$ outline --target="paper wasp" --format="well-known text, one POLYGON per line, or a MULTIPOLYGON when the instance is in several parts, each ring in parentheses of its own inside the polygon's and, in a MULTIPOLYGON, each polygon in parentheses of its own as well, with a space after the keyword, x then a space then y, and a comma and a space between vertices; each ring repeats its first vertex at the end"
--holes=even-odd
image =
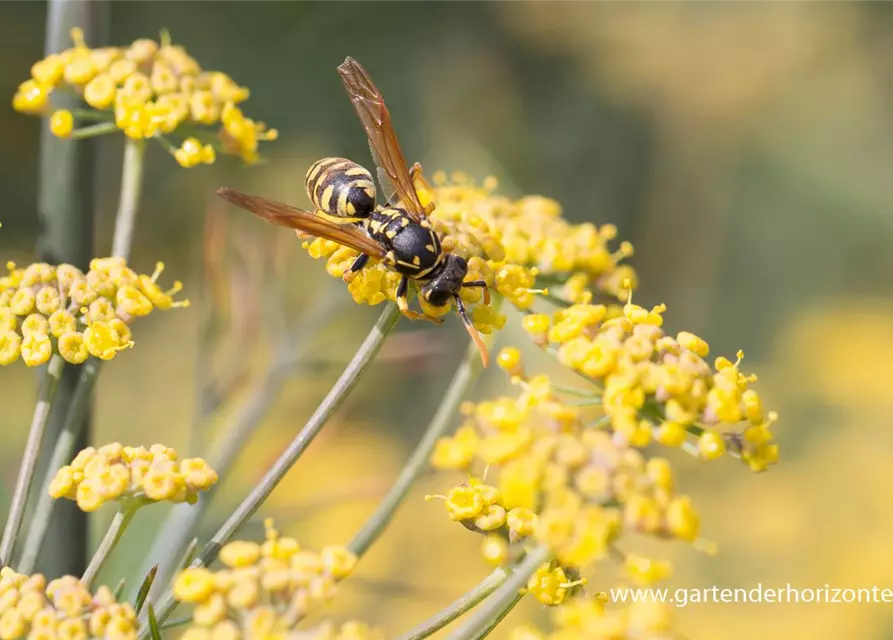
POLYGON ((443 252, 440 240, 427 218, 434 205, 422 206, 415 185, 415 179, 421 176, 421 168, 417 163, 409 170, 400 147, 382 96, 365 69, 349 56, 337 69, 368 137, 382 190, 392 191, 384 206, 374 205, 374 185, 356 184, 356 180, 372 182, 369 172, 346 159, 325 159, 316 163, 307 174, 306 186, 314 190, 311 199, 317 207, 328 209, 313 213, 227 188, 220 189, 217 193, 226 200, 275 224, 295 229, 300 236, 310 235, 328 239, 358 251, 359 255, 344 275, 348 281, 373 258, 402 275, 396 294, 400 312, 412 319, 425 319, 439 324, 443 320, 410 310, 407 299, 409 279, 420 283, 419 295, 430 305, 441 307, 453 300, 459 316, 478 349, 485 367, 489 360, 486 346, 474 326, 459 295, 462 288, 479 287, 484 289, 485 303, 489 303, 489 293, 484 280, 464 282, 469 268, 464 257, 443 252), (320 179, 326 167, 336 179, 329 179, 319 191, 320 179), (312 175, 315 166, 319 169, 316 176, 312 175), (365 199, 356 189, 364 191, 365 199))

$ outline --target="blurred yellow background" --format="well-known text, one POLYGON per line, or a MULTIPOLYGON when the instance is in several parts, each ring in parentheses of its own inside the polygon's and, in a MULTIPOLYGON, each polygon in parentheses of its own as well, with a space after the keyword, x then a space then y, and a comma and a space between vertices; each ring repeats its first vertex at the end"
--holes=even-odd
MULTIPOLYGON (((540 194, 559 199, 571 221, 613 222, 637 250, 632 261, 641 275, 638 304, 667 303, 667 327, 702 334, 718 355, 745 349, 745 368, 760 374, 759 392, 780 415, 781 463, 759 476, 729 458, 710 464, 674 455, 683 490, 692 493, 701 512, 703 535, 719 544, 715 559, 674 544, 648 547, 677 565, 669 587, 893 587, 891 434, 893 330, 893 7, 879 3, 447 3, 126 2, 111 7, 112 45, 169 30, 206 68, 223 70, 253 91, 245 111, 279 129, 281 139, 264 147, 270 164, 239 170, 225 157, 212 166, 183 170, 159 147, 151 148, 132 264, 145 273, 163 259, 195 304, 188 310, 150 316, 135 327, 136 348, 111 363, 101 377, 94 419, 94 442, 165 443, 186 453, 199 407, 199 380, 209 358, 216 374, 262 371, 279 318, 265 306, 260 318, 242 318, 244 335, 261 334, 256 352, 239 350, 232 334, 209 344, 201 339, 203 314, 213 297, 202 266, 203 229, 209 194, 224 183, 304 206, 303 172, 318 157, 341 154, 369 164, 365 139, 334 70, 347 54, 362 61, 385 94, 406 154, 431 169, 465 170, 479 179, 493 173, 509 195, 540 194)), ((348 541, 393 478, 437 404, 466 340, 457 321, 437 330, 404 322, 373 370, 258 515, 275 515, 279 525, 310 545, 348 541)), ((450 523, 438 506, 421 498, 450 486, 454 478, 430 475, 419 484, 394 524, 345 586, 332 611, 365 618, 396 634, 439 609, 486 574, 477 537, 450 523)), ((343 303, 247 447, 204 523, 205 534, 228 513, 299 430, 372 323, 377 311, 343 303)), ((890 606, 861 604, 716 604, 680 608, 678 628, 690 638, 893 638, 890 606)), ((0 110, 0 256, 24 262, 34 257, 39 122, 9 109, 0 110)), ((285 251, 283 281, 257 269, 227 293, 243 311, 282 290, 287 324, 318 302, 331 279, 301 252, 285 251)), ((0 3, 0 93, 9 97, 42 52, 46 4, 39 2, 0 3)), ((32 407, 34 375, 20 365, 0 370, 2 500, 8 502, 32 407)), ((99 144, 96 253, 107 253, 120 171, 121 139, 116 136, 99 144)), ((136 570, 165 506, 142 511, 104 576, 136 570)), ((229 236, 250 266, 264 246, 283 248, 281 233, 231 211, 229 236)), ((474 393, 478 398, 506 387, 501 373, 492 370, 474 393)), ((546 617, 537 603, 525 601, 507 621, 546 617)), ((498 342, 529 346, 517 329, 506 329, 498 342)), ((247 385, 236 385, 223 413, 238 405, 247 385)), ((201 439, 209 441, 219 420, 199 426, 201 439)), ((260 518, 242 535, 261 536, 260 518)), ((94 536, 111 514, 94 516, 94 536)), ((547 359, 533 358, 546 371, 557 371, 547 359)))

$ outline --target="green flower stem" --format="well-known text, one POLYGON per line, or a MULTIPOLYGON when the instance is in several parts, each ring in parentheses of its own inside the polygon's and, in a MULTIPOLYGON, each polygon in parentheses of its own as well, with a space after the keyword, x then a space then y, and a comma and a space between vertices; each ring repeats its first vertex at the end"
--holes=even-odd
POLYGON ((124 152, 120 198, 116 217, 111 256, 129 258, 143 180, 145 141, 127 138, 124 152))
MULTIPOLYGON (((225 544, 244 522, 250 518, 288 472, 318 434, 331 416, 348 396, 379 351, 401 315, 396 305, 389 303, 359 349, 332 388, 294 440, 266 473, 260 482, 242 502, 205 546, 199 556, 192 562, 191 567, 208 566, 217 556, 221 547, 225 544)), ((178 605, 168 589, 156 610, 158 621, 163 623, 178 605)), ((149 626, 144 622, 139 637, 145 640, 150 634, 149 626)))
POLYGON ((49 495, 49 488, 58 470, 71 459, 84 426, 92 394, 98 375, 99 361, 91 358, 79 368, 79 376, 63 426, 62 432, 56 440, 40 491, 36 508, 30 523, 21 558, 18 564, 18 572, 26 574, 32 573, 38 555, 42 547, 56 500, 49 495))
POLYGON ((544 293, 540 294, 543 298, 555 306, 564 308, 568 308, 576 304, 550 293, 544 293))
POLYGON ((523 597, 523 593, 517 593, 498 614, 493 617, 474 637, 475 640, 482 640, 488 636, 514 608, 519 603, 523 597))
MULTIPOLYGON (((94 214, 98 203, 96 177, 98 153, 97 139, 87 139, 76 143, 58 138, 50 130, 48 113, 41 128, 38 209, 42 223, 38 244, 39 261, 54 265, 71 264, 86 272, 94 255, 94 214)), ((88 516, 72 501, 66 501, 56 506, 34 570, 48 576, 81 575, 87 564, 88 516)), ((72 46, 70 31, 74 26, 83 29, 86 41, 96 46, 108 44, 110 3, 105 1, 89 2, 72 2, 68 0, 49 0, 46 4, 45 55, 58 54, 72 46)), ((46 427, 45 443, 54 443, 61 433, 79 377, 78 366, 65 365, 60 379, 53 408, 46 427)), ((72 90, 64 90, 60 85, 51 95, 53 109, 67 109, 73 112, 84 106, 83 96, 72 90)), ((36 473, 42 478, 46 474, 52 447, 45 445, 39 456, 36 473)), ((90 440, 91 424, 88 410, 76 449, 84 448, 90 440)))
MULTIPOLYGON (((472 341, 469 345, 464 358, 456 372, 445 395, 420 441, 403 468, 394 484, 373 514, 349 544, 348 548, 361 557, 381 535, 417 478, 427 466, 429 459, 438 439, 443 436, 458 408, 482 371, 482 364, 478 350, 472 341)), ((502 297, 493 300, 497 310, 502 297)))
POLYGON ((551 384, 552 389, 557 392, 563 393, 569 395, 587 398, 591 398, 596 393, 600 393, 600 390, 578 388, 557 384, 551 384))
POLYGON ((169 153, 172 155, 175 153, 178 147, 172 143, 165 137, 161 135, 156 135, 153 139, 169 153))
POLYGON ((10 566, 15 543, 21 527, 28 497, 48 420, 64 364, 64 360, 59 355, 53 355, 47 365, 40 389, 14 491, 10 509, 0 546, 0 566, 10 566))
POLYGON ((508 571, 503 568, 497 568, 476 586, 460 597, 447 607, 409 631, 399 636, 396 640, 420 640, 427 638, 440 630, 459 617, 478 605, 506 581, 509 575, 508 571))
POLYGON ((446 640, 480 640, 490 633, 493 629, 517 603, 520 598, 519 591, 525 587, 530 576, 543 564, 549 561, 552 556, 551 550, 545 546, 538 546, 528 553, 522 562, 513 569, 511 574, 499 588, 477 609, 470 615, 456 631, 448 636, 446 640))
POLYGON ((601 394, 587 399, 575 402, 567 403, 571 406, 578 407, 597 406, 601 406, 603 404, 601 394))
MULTIPOLYGON (((294 325, 276 346, 276 357, 254 385, 228 421, 222 427, 218 438, 207 460, 221 478, 226 477, 251 434, 257 429, 280 394, 282 388, 301 362, 301 358, 312 346, 321 328, 325 327, 342 304, 347 300, 341 287, 331 287, 294 325)), ((176 562, 195 534, 195 529, 216 492, 216 486, 201 496, 195 505, 183 504, 174 507, 164 522, 144 560, 138 575, 145 575, 153 565, 159 564, 158 573, 150 594, 154 598, 165 588, 174 572, 180 568, 176 562)))
POLYGON ((89 588, 122 536, 125 530, 133 518, 140 505, 129 505, 120 509, 115 515, 105 535, 82 577, 81 581, 89 588))
POLYGON ((97 124, 84 127, 75 130, 65 139, 70 140, 82 140, 119 131, 117 125, 113 122, 102 122, 97 124))
POLYGON ((113 111, 111 110, 102 111, 90 109, 71 109, 72 113, 75 118, 80 120, 106 122, 114 120, 115 116, 113 111))

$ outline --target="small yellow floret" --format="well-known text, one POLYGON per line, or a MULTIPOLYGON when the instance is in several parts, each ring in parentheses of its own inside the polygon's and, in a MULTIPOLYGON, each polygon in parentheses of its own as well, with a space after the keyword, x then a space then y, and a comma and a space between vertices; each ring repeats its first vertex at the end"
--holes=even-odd
POLYGON ((52 115, 50 119, 50 131, 56 136, 60 138, 66 138, 70 136, 73 130, 74 120, 71 111, 67 110, 57 110, 52 115))

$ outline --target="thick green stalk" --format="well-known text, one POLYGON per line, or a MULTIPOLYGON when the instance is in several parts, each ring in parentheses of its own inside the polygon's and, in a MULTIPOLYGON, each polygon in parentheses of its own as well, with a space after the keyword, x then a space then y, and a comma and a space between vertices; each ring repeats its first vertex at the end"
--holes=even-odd
POLYGON ((504 583, 451 634, 447 638, 447 640, 480 640, 488 635, 492 630, 518 602, 520 589, 525 587, 531 575, 543 564, 549 561, 552 556, 551 552, 546 546, 539 546, 530 551, 521 563, 512 569, 512 573, 504 583))
MULTIPOLYGON (((192 563, 192 567, 207 566, 216 559, 220 549, 244 523, 250 518, 288 472, 318 434, 331 416, 348 396, 377 354, 401 315, 396 305, 389 303, 367 337, 330 391, 293 441, 267 472, 258 484, 236 509, 206 545, 199 556, 192 563)), ((164 622, 178 605, 168 590, 156 610, 159 622, 164 622)), ((148 625, 144 622, 139 636, 144 640, 150 636, 148 625)))
MULTIPOLYGON (((284 337, 276 349, 276 358, 247 394, 245 399, 222 428, 219 437, 207 459, 220 477, 226 477, 251 434, 257 429, 276 400, 289 377, 300 363, 302 355, 313 346, 315 338, 346 298, 342 287, 333 287, 324 294, 284 337)), ((195 534, 195 530, 217 490, 213 486, 195 505, 177 505, 172 509, 155 538, 138 575, 145 575, 154 565, 158 565, 158 572, 150 595, 154 597, 164 588, 177 567, 176 562, 195 534)))
POLYGON ((0 566, 9 566, 12 561, 12 555, 17 537, 22 524, 27 501, 51 408, 55 398, 64 363, 60 356, 54 355, 46 366, 31 424, 13 495, 9 513, 0 546, 0 566))
POLYGON ((99 360, 90 359, 78 369, 79 379, 72 395, 62 431, 55 443, 37 499, 37 505, 30 521, 22 555, 16 569, 21 573, 28 574, 32 573, 37 558, 42 548, 56 502, 49 494, 49 488, 58 470, 72 459, 75 448, 82 436, 99 368, 99 360))
POLYGON ((428 465, 429 459, 438 439, 444 435, 460 405, 482 371, 482 365, 477 347, 471 343, 448 389, 424 434, 400 473, 397 479, 374 513, 347 546, 359 556, 363 555, 383 532, 415 481, 428 465))
POLYGON ((82 577, 81 581, 89 588, 101 569, 116 546, 139 507, 135 504, 121 508, 115 515, 105 535, 82 577))
MULTIPOLYGON (((58 138, 50 132, 47 121, 41 127, 40 168, 38 211, 43 222, 38 244, 38 253, 42 261, 55 265, 67 263, 86 271, 93 254, 95 195, 95 161, 96 142, 92 140, 75 142, 58 138)), ((50 578, 65 574, 80 575, 87 563, 87 517, 73 501, 66 501, 55 508, 44 546, 41 550, 36 569, 50 578)), ((74 2, 70 0, 49 0, 46 4, 45 54, 59 53, 71 47, 70 30, 74 27, 82 28, 86 39, 91 45, 100 46, 107 42, 109 3, 105 0, 74 2)), ((46 431, 46 442, 55 442, 61 432, 79 376, 78 367, 68 364, 63 371, 46 431)), ((82 98, 73 92, 54 92, 51 99, 55 109, 75 109, 83 105, 82 98)), ((82 449, 89 441, 89 416, 85 414, 77 447, 82 449)), ((49 449, 41 452, 37 472, 42 476, 47 472, 49 449)))
POLYGON ((472 589, 460 597, 447 607, 409 631, 399 636, 396 640, 420 640, 427 638, 440 630, 456 619, 475 607, 505 582, 509 575, 508 571, 503 568, 497 568, 472 589))

